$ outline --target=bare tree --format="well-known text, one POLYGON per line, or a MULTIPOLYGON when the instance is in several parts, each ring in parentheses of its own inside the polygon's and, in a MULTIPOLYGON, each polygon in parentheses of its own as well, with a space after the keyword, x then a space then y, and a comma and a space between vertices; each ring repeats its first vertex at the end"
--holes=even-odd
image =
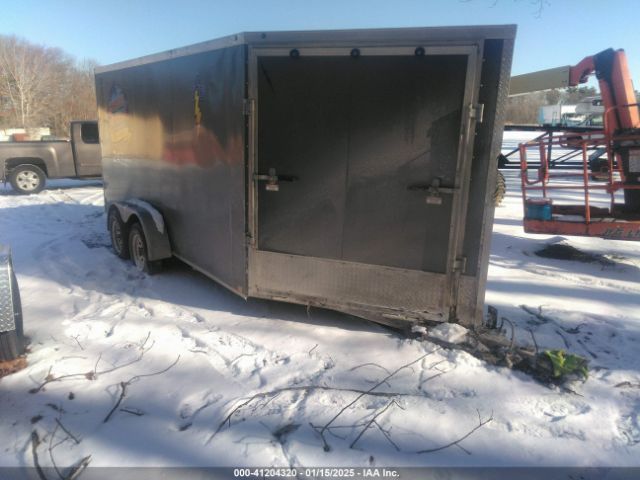
POLYGON ((48 95, 46 88, 57 52, 43 47, 32 45, 25 41, 13 36, 2 39, 0 43, 0 63, 2 70, 2 94, 8 98, 8 104, 18 125, 22 127, 32 127, 39 121, 44 109, 43 101, 48 95))
POLYGON ((96 107, 93 74, 95 62, 85 61, 78 64, 73 58, 59 49, 36 45, 18 37, 0 35, 0 125, 26 128, 38 126, 48 126, 58 135, 67 133, 69 120, 96 118, 96 107))
POLYGON ((538 119, 538 112, 541 106, 546 104, 545 96, 544 92, 536 92, 528 94, 508 98, 506 109, 506 122, 513 124, 536 124, 538 119))

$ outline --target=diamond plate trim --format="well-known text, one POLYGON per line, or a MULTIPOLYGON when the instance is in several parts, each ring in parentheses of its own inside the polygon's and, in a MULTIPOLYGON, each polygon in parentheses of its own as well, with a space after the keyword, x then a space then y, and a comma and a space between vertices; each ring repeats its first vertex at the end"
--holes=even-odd
POLYGON ((359 310, 387 314, 395 312, 394 318, 427 318, 441 321, 447 317, 449 306, 446 302, 447 275, 349 262, 261 251, 250 251, 250 261, 249 292, 251 296, 281 300, 296 303, 322 305, 341 311, 359 310))
POLYGON ((8 332, 15 330, 14 309, 12 293, 12 285, 11 278, 12 272, 11 253, 9 247, 0 246, 0 333, 8 332))

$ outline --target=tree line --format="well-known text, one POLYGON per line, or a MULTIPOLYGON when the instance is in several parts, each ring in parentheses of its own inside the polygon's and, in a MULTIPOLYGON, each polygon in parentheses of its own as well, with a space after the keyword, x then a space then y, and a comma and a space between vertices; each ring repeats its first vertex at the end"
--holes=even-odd
POLYGON ((556 105, 559 103, 570 105, 574 105, 584 98, 598 96, 598 91, 593 87, 571 87, 565 90, 561 90, 555 89, 547 91, 535 92, 508 98, 506 109, 506 123, 511 124, 534 124, 538 123, 538 114, 540 107, 548 105, 556 105))
POLYGON ((24 128, 49 127, 55 136, 67 136, 70 120, 94 120, 97 116, 93 70, 97 64, 93 59, 79 61, 59 48, 53 48, 35 44, 15 36, 0 35, 0 128, 24 128))
MULTIPOLYGON (((596 88, 587 86, 571 87, 562 90, 558 89, 531 93, 508 98, 506 109, 506 123, 519 125, 526 124, 536 124, 538 121, 538 114, 540 107, 548 105, 556 105, 560 103, 567 105, 575 105, 585 98, 599 96, 599 92, 596 88)), ((640 102, 640 92, 636 91, 637 100, 640 102)))
MULTIPOLYGON (((22 128, 49 127, 55 136, 67 136, 70 120, 94 120, 97 116, 93 71, 97 64, 94 60, 78 61, 60 49, 35 44, 15 36, 0 35, 0 128, 22 128)), ((537 92, 509 98, 506 107, 506 122, 513 124, 535 124, 538 120, 538 112, 541 106, 561 103, 574 104, 583 98, 597 95, 597 90, 592 87, 574 87, 564 90, 552 90, 544 92, 537 92)))

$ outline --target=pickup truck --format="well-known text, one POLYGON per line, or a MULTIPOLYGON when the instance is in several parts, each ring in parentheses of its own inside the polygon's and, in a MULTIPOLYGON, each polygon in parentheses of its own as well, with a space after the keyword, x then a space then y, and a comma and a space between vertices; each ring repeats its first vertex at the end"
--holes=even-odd
POLYGON ((75 121, 70 123, 70 140, 10 142, 0 142, 0 179, 5 183, 9 181, 16 192, 23 194, 37 193, 43 189, 47 178, 74 178, 97 177, 102 176, 101 155, 97 121, 75 121))

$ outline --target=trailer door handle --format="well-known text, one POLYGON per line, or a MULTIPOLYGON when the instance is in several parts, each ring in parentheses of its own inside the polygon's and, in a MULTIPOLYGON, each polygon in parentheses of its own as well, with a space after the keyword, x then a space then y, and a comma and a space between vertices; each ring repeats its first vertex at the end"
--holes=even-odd
POLYGON ((279 191, 279 182, 293 182, 298 180, 298 177, 293 175, 277 175, 275 168, 270 168, 268 174, 254 174, 253 178, 255 182, 256 181, 266 181, 265 189, 268 191, 279 191))
POLYGON ((413 191, 423 191, 427 193, 425 200, 427 204, 436 205, 442 205, 442 194, 450 194, 452 195, 459 190, 457 187, 453 187, 441 186, 441 178, 434 178, 430 185, 422 184, 414 184, 407 187, 408 190, 413 191))

